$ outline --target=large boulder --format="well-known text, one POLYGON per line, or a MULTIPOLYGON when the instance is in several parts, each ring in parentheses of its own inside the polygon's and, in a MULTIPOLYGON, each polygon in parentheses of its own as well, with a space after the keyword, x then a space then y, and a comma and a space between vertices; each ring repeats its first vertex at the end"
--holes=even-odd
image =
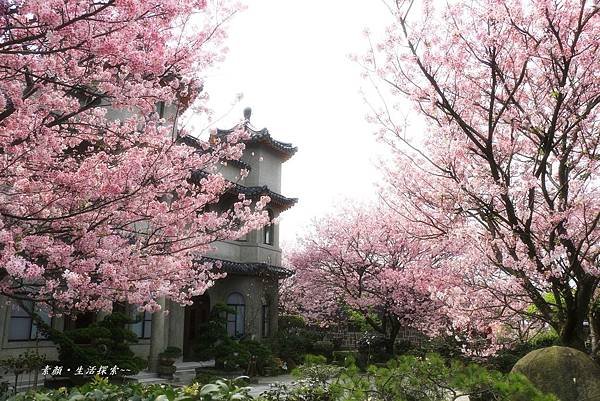
POLYGON ((540 390, 547 393, 553 393, 562 401, 600 401, 600 366, 590 358, 587 354, 572 348, 557 346, 553 346, 532 351, 517 362, 511 372, 517 372, 524 375, 540 390))

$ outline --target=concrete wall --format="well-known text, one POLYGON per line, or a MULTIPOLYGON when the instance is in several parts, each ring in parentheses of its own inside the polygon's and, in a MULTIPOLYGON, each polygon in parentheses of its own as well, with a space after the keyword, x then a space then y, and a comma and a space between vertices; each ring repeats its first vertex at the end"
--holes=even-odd
MULTIPOLYGON (((242 168, 235 164, 230 162, 225 165, 221 164, 218 169, 218 172, 222 174, 224 178, 232 182, 242 185, 248 186, 247 179, 241 179, 240 174, 242 168)), ((253 173, 250 171, 249 175, 253 173)))
POLYGON ((208 290, 208 295, 210 296, 211 308, 218 303, 226 304, 228 296, 232 293, 236 292, 243 295, 245 302, 245 332, 248 337, 258 340, 262 338, 261 326, 262 324, 262 306, 264 301, 269 301, 271 314, 270 318, 271 326, 271 332, 276 331, 277 319, 277 292, 278 287, 276 279, 269 277, 265 277, 234 275, 229 275, 226 279, 217 281, 213 287, 208 290))
POLYGON ((251 166, 251 171, 243 184, 247 186, 259 186, 266 185, 274 192, 280 193, 281 189, 281 166, 282 162, 281 157, 267 146, 259 146, 255 144, 249 144, 240 160, 245 162, 251 166))

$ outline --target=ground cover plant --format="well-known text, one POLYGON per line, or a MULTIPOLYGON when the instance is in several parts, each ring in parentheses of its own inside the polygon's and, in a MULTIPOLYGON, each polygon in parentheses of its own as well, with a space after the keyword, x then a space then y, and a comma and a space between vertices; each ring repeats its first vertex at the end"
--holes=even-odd
POLYGON ((119 385, 109 383, 107 378, 96 377, 93 381, 82 386, 69 389, 65 388, 49 391, 31 391, 18 394, 9 398, 10 401, 106 401, 110 400, 135 401, 238 401, 249 401, 253 399, 248 394, 249 388, 240 383, 235 379, 230 380, 220 379, 205 385, 196 383, 189 386, 179 387, 158 384, 148 385, 134 383, 119 385))
POLYGON ((366 400, 379 401, 442 401, 455 400, 462 396, 468 395, 472 401, 558 401, 553 395, 545 395, 535 388, 524 376, 493 371, 473 363, 467 364, 457 361, 448 361, 436 354, 430 354, 424 357, 404 356, 394 359, 382 366, 371 365, 364 373, 351 363, 343 367, 319 364, 309 364, 296 370, 295 374, 299 381, 294 385, 277 385, 262 394, 260 399, 264 401, 362 401, 366 400))

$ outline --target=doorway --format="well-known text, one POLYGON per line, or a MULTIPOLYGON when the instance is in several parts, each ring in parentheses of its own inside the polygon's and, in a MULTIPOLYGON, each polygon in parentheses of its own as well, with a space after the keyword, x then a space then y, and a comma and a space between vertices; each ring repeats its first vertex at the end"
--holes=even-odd
POLYGON ((183 355, 183 361, 194 361, 194 347, 201 332, 200 325, 208 321, 210 312, 210 297, 206 294, 192 298, 193 304, 185 307, 184 320, 184 332, 183 355))

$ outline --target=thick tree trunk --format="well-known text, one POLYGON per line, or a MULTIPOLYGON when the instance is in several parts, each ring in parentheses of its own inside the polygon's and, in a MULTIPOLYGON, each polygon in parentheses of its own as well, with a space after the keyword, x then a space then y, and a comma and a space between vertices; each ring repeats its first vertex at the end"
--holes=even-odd
POLYGON ((386 353, 390 356, 394 356, 394 347, 400 328, 400 324, 396 316, 390 315, 389 320, 388 329, 386 333, 386 342, 385 347, 386 353))
POLYGON ((560 338, 560 343, 565 346, 580 350, 587 353, 585 344, 588 334, 585 329, 584 322, 588 315, 589 307, 587 304, 586 307, 581 306, 570 313, 569 314, 559 334, 560 338))
POLYGON ((560 335, 560 343, 565 346, 580 350, 580 351, 587 352, 585 345, 586 337, 584 329, 583 322, 577 322, 572 326, 566 326, 563 330, 560 335))
POLYGON ((592 357, 598 362, 600 362, 600 305, 594 304, 591 309, 590 314, 589 320, 590 322, 591 352, 592 357))
POLYGON ((367 322, 374 330, 378 332, 383 336, 385 341, 384 344, 386 354, 392 356, 394 353, 394 347, 396 339, 400 330, 400 326, 399 319, 392 314, 387 313, 382 316, 381 324, 378 324, 367 315, 365 317, 367 322))
POLYGON ((565 319, 559 334, 561 344, 588 353, 585 344, 590 333, 585 329, 584 323, 589 317, 594 308, 593 303, 593 298, 597 285, 597 279, 588 275, 580 279, 575 293, 567 307, 565 319))

